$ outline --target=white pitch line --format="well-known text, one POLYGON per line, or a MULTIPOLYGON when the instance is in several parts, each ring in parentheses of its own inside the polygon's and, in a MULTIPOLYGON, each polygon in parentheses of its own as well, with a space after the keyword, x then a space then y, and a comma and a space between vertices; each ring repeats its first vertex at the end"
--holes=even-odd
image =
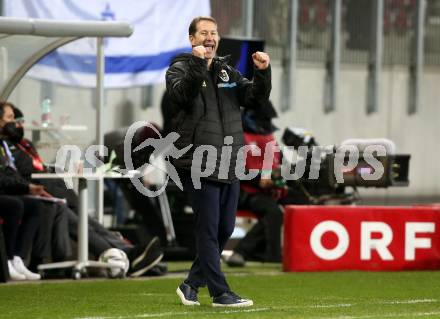
POLYGON ((211 314, 228 314, 243 313, 258 312, 270 310, 270 308, 256 308, 254 309, 242 309, 232 310, 204 312, 203 311, 199 312, 177 312, 155 313, 148 313, 135 315, 125 316, 116 316, 94 317, 77 317, 73 319, 116 319, 139 318, 154 318, 174 316, 184 316, 189 315, 193 316, 198 314, 202 315, 211 314))
MULTIPOLYGON (((431 303, 439 302, 437 299, 411 299, 407 300, 393 300, 373 302, 330 304, 322 304, 299 306, 287 306, 264 308, 228 310, 221 312, 177 312, 155 313, 148 313, 131 316, 116 316, 94 317, 85 317, 73 318, 76 319, 117 319, 140 318, 156 318, 174 316, 181 316, 201 314, 216 314, 221 313, 226 314, 254 312, 258 312, 270 310, 304 309, 335 308, 346 308, 359 305, 372 304, 382 305, 387 304, 408 304, 431 303)), ((398 314, 394 313, 377 315, 349 316, 329 317, 320 317, 316 319, 352 319, 375 318, 379 318, 384 316, 393 317, 407 317, 413 315, 419 317, 440 314, 440 312, 430 313, 426 312, 427 313, 398 314)), ((151 296, 168 295, 174 295, 172 294, 167 294, 143 293, 139 295, 151 296)))
POLYGON ((318 305, 304 306, 307 308, 338 308, 351 307, 357 304, 330 304, 328 305, 318 305))
POLYGON ((295 308, 335 308, 352 307, 357 305, 374 304, 390 305, 395 304, 408 304, 429 303, 435 303, 439 301, 436 299, 410 299, 408 300, 392 300, 386 301, 355 303, 334 304, 324 305, 323 304, 307 306, 299 306, 295 308))
POLYGON ((315 317, 315 319, 360 319, 379 318, 386 318, 391 317, 395 318, 404 317, 424 317, 429 316, 440 315, 440 312, 415 312, 413 313, 383 313, 375 315, 371 315, 351 316, 339 316, 319 317, 315 317))
POLYGON ((159 296, 175 296, 175 293, 139 293, 141 294, 136 294, 134 295, 141 296, 152 296, 156 297, 159 296))
POLYGON ((437 299, 411 299, 409 300, 397 300, 378 302, 381 304, 410 304, 427 303, 433 303, 437 302, 437 299))
MULTIPOLYGON (((434 303, 439 301, 436 299, 410 299, 408 300, 396 300, 368 302, 362 303, 363 304, 408 304, 429 303, 434 303)), ((308 306, 298 306, 298 307, 321 308, 347 307, 351 307, 352 306, 357 305, 357 303, 343 303, 339 304, 330 304, 328 305, 324 304, 320 304, 308 306)), ((176 294, 170 293, 138 293, 134 295, 141 296, 147 296, 151 297, 164 296, 173 296, 176 294)))

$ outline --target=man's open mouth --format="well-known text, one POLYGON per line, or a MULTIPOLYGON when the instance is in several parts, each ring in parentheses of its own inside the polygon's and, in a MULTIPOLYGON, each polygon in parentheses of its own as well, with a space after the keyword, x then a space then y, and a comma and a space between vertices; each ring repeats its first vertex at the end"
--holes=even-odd
POLYGON ((211 53, 214 49, 215 45, 213 44, 204 44, 204 46, 206 49, 207 53, 211 53))

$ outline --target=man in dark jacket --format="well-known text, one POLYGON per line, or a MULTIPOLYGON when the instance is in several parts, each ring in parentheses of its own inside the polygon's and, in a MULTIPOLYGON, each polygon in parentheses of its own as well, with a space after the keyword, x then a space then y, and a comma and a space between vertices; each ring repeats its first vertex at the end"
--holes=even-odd
POLYGON ((236 167, 239 150, 243 145, 243 133, 241 121, 240 106, 253 106, 269 98, 271 87, 269 56, 263 52, 256 52, 252 56, 255 65, 254 82, 247 80, 223 58, 216 57, 219 39, 216 21, 210 17, 196 17, 189 26, 189 39, 193 48, 192 53, 178 56, 172 63, 166 74, 166 86, 172 102, 179 107, 173 126, 180 136, 175 145, 182 149, 193 145, 182 157, 174 160, 174 165, 179 169, 185 190, 188 192, 196 220, 196 240, 198 252, 187 279, 177 288, 177 293, 184 305, 199 305, 197 296, 198 288, 207 285, 213 300, 213 306, 253 306, 252 300, 243 299, 231 291, 220 268, 220 259, 221 253, 234 228, 239 189, 239 181, 236 175, 236 167))

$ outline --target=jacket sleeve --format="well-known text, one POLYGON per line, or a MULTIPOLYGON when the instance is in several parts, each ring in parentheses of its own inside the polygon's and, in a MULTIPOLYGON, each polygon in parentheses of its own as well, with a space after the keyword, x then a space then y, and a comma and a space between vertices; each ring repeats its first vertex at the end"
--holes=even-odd
POLYGON ((23 195, 29 193, 29 183, 18 175, 16 172, 9 168, 0 168, 0 193, 14 195, 23 195))
POLYGON ((271 69, 270 64, 267 69, 263 70, 259 70, 254 67, 254 77, 253 81, 250 81, 239 74, 238 86, 239 88, 239 97, 240 105, 245 107, 254 108, 262 102, 269 99, 270 94, 272 86, 271 85, 271 69))
POLYGON ((18 148, 13 152, 13 156, 15 160, 15 165, 17 169, 17 170, 24 179, 29 180, 30 180, 30 177, 33 172, 33 161, 31 156, 19 148, 18 148))
POLYGON ((166 71, 166 87, 171 99, 181 105, 187 104, 197 97, 204 81, 207 77, 207 60, 195 56, 191 56, 187 62, 176 62, 166 71))

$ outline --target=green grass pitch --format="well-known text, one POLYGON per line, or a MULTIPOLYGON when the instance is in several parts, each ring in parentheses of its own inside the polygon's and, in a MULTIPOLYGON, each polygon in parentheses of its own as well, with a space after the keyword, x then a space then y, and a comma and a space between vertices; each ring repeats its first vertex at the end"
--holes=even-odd
POLYGON ((188 269, 189 263, 169 263, 171 276, 159 278, 127 279, 127 280, 88 279, 77 281, 43 281, 38 283, 0 284, 0 319, 74 318, 103 319, 158 318, 270 318, 278 319, 291 318, 314 318, 318 319, 335 318, 343 319, 380 318, 440 318, 440 272, 429 271, 419 272, 347 272, 281 273, 279 265, 251 263, 247 268, 238 269, 224 268, 232 289, 244 297, 248 297, 254 299, 254 306, 249 308, 236 308, 220 309, 211 307, 211 301, 205 288, 200 291, 199 298, 202 305, 198 307, 186 307, 180 304, 175 292, 177 286, 184 277, 183 271, 188 269))

